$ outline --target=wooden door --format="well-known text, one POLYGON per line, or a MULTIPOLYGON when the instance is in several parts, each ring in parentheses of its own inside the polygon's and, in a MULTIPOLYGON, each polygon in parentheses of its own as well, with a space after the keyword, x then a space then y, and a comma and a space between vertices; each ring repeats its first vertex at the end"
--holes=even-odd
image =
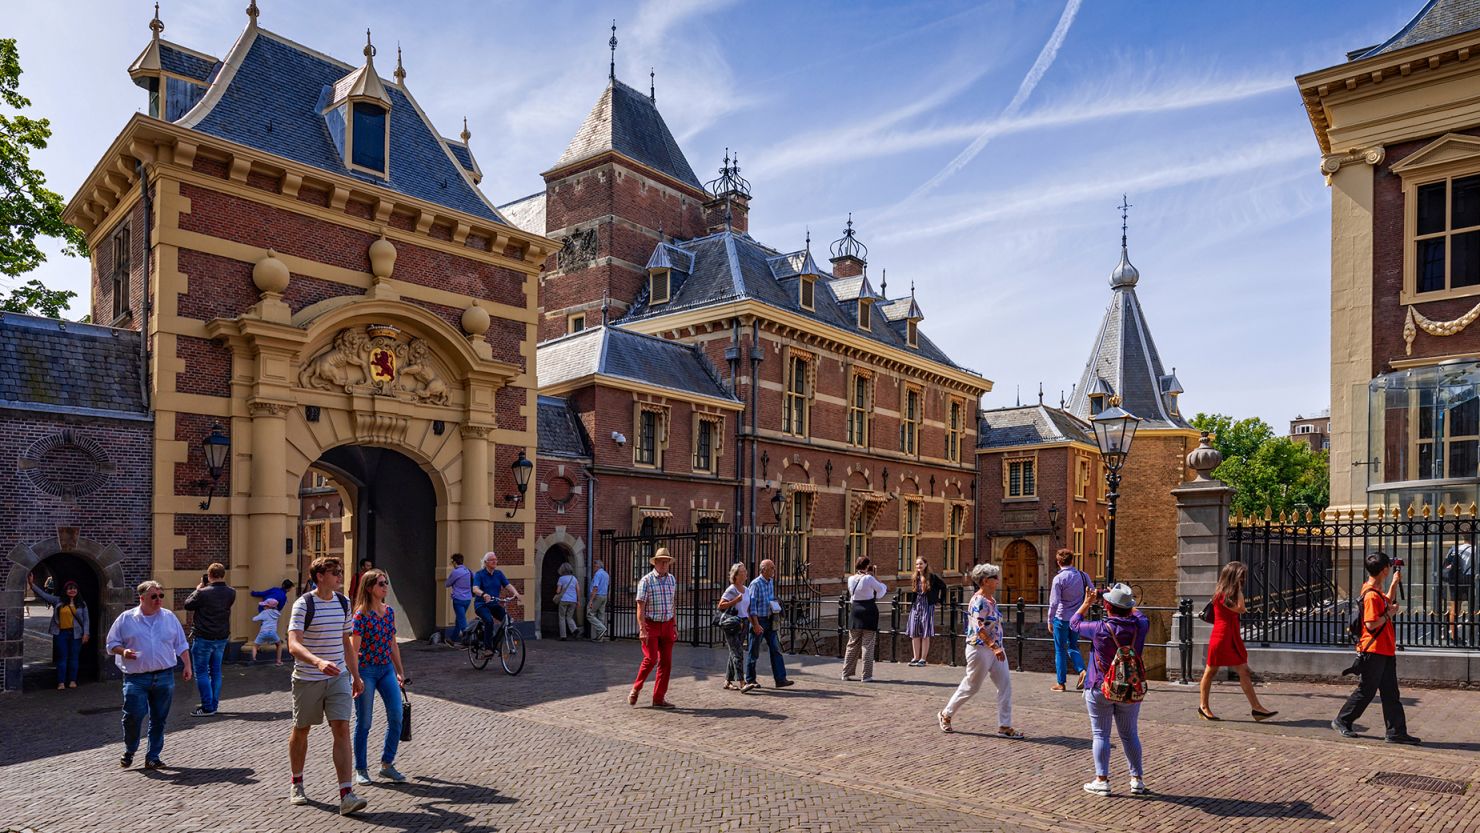
POLYGON ((1038 603, 1038 554, 1036 549, 1030 542, 1019 539, 1010 543, 1004 551, 1002 562, 1002 580, 998 598, 999 602, 1003 604, 1015 603, 1020 596, 1029 604, 1038 603))

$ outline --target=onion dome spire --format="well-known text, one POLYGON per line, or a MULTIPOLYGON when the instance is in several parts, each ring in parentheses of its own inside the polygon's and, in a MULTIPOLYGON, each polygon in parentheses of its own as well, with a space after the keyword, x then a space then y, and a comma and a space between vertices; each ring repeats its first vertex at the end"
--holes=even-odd
POLYGON ((1120 260, 1110 276, 1110 283, 1113 288, 1133 288, 1139 281, 1139 272, 1130 262, 1128 257, 1127 234, 1127 222, 1128 210, 1131 206, 1124 194, 1122 203, 1119 207, 1122 217, 1122 247, 1120 260))

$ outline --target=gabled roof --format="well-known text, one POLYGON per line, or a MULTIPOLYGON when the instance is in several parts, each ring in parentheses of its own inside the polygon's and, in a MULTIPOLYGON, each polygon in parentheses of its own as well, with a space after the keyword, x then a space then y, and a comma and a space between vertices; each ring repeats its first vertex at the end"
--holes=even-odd
POLYGON ((922 321, 924 317, 913 295, 882 303, 878 305, 879 312, 890 322, 914 319, 922 321))
POLYGON ((355 77, 356 68, 250 24, 231 50, 202 100, 178 121, 180 125, 323 170, 350 177, 493 222, 503 222, 406 89, 378 78, 355 77), (348 170, 316 106, 323 99, 332 98, 335 84, 353 78, 371 90, 382 89, 390 102, 389 179, 348 170))
POLYGON ((1356 51, 1349 55, 1350 60, 1358 60, 1403 49, 1407 47, 1437 40, 1464 32, 1480 29, 1480 0, 1429 0, 1406 25, 1385 42, 1376 46, 1356 51))
POLYGON ((736 401, 698 347, 634 332, 613 326, 599 326, 541 343, 537 348, 538 385, 543 389, 597 374, 636 381, 681 392, 736 401))
POLYGON ((580 421, 570 409, 566 400, 557 397, 539 396, 537 408, 537 431, 538 441, 537 450, 540 456, 554 456, 574 458, 590 458, 590 444, 580 421))
POLYGON ((768 259, 774 276, 778 279, 808 275, 817 276, 825 274, 818 266, 809 249, 782 254, 768 259))
POLYGON ((1010 407, 981 412, 978 431, 978 448, 996 448, 1068 442, 1072 441, 1094 446, 1095 442, 1091 426, 1067 411, 1039 404, 1027 406, 1010 407))
POLYGON ((557 169, 612 150, 702 192, 702 186, 655 105, 647 95, 619 81, 613 79, 602 93, 592 110, 552 169, 557 169))
POLYGON ((801 308, 796 276, 777 280, 772 267, 779 252, 763 245, 747 235, 728 230, 668 245, 693 254, 693 270, 681 283, 675 282, 668 302, 650 306, 646 288, 642 289, 623 321, 634 321, 741 299, 752 299, 790 312, 958 370, 964 370, 920 332, 917 347, 910 347, 902 330, 880 325, 864 331, 857 326, 856 302, 861 293, 873 298, 879 297, 864 277, 834 279, 830 273, 820 270, 813 309, 801 308))
POLYGON ((160 70, 203 83, 210 81, 221 64, 218 59, 162 39, 151 39, 150 43, 128 68, 131 74, 156 70, 160 70))
POLYGON ((140 418, 149 415, 141 389, 139 332, 33 316, 5 313, 0 315, 0 368, 0 408, 10 407, 59 413, 140 418))
POLYGON ((1142 427, 1163 428, 1191 428, 1175 407, 1170 387, 1182 388, 1173 375, 1166 373, 1135 291, 1136 280, 1127 279, 1124 267, 1130 263, 1123 247, 1120 265, 1112 273, 1112 297, 1082 374, 1065 409, 1082 420, 1092 419, 1091 395, 1103 395, 1120 398, 1120 407, 1143 420, 1142 427))
POLYGON ((546 192, 542 190, 498 207, 498 211, 508 223, 524 231, 540 235, 546 234, 546 192))

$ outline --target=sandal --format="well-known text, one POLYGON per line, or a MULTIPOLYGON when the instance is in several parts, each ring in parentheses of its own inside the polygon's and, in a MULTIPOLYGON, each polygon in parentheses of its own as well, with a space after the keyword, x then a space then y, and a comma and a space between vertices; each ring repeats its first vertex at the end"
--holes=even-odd
POLYGON ((723 690, 736 690, 739 688, 732 683, 734 682, 728 681, 723 685, 723 690))
POLYGON ((938 713, 937 717, 940 730, 945 733, 949 733, 953 732, 951 724, 951 717, 947 715, 942 711, 938 713))
POLYGON ((1003 727, 998 729, 997 736, 1009 739, 1025 739, 1024 733, 1012 727, 1003 727))

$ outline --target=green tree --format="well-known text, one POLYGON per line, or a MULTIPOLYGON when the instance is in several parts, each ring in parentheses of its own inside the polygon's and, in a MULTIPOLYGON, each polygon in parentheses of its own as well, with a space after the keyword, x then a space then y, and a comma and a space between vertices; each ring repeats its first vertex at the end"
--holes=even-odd
POLYGON ((1320 512, 1329 504, 1329 469, 1327 451, 1312 450, 1309 446, 1275 434, 1273 428, 1255 417, 1236 421, 1225 415, 1200 413, 1190 421, 1194 428, 1213 434, 1213 445, 1225 458, 1212 475, 1235 488, 1232 509, 1244 515, 1262 516, 1266 508, 1276 514, 1293 510, 1320 512))
MULTIPOLYGON (((38 237, 59 238, 67 255, 87 256, 85 237, 81 230, 64 222, 62 218, 63 204, 61 197, 45 187, 45 176, 30 165, 31 151, 45 148, 51 133, 48 119, 33 119, 18 113, 0 113, 0 275, 17 276, 33 270, 46 259, 36 241, 38 237)), ((10 297, 0 302, 6 311, 35 311, 57 318, 75 293, 50 291, 35 279, 11 291, 10 297)), ((19 80, 22 72, 15 39, 0 39, 0 100, 7 110, 20 111, 30 106, 30 101, 19 93, 19 80)))

